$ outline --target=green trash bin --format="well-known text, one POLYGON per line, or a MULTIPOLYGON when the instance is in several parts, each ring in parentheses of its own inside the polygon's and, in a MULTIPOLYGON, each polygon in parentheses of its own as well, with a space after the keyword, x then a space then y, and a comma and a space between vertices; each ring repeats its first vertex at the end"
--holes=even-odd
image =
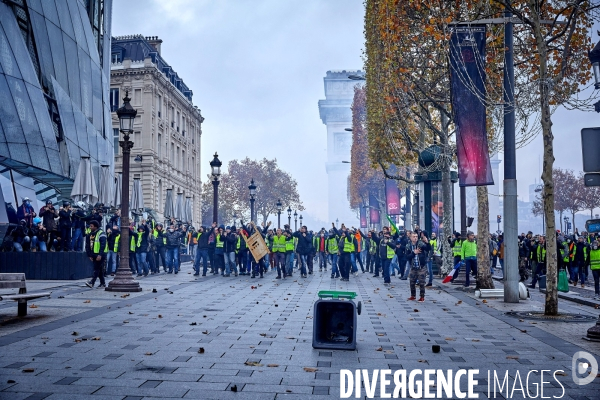
POLYGON ((318 294, 320 299, 316 301, 314 306, 313 329, 313 348, 320 349, 356 350, 357 315, 360 315, 362 306, 360 301, 356 304, 353 300, 356 296, 356 292, 320 291, 318 294))

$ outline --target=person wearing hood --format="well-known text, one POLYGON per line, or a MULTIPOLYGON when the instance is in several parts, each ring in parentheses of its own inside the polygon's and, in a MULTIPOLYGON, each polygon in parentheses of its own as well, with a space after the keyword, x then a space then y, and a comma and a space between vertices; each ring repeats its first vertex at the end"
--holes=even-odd
POLYGON ((30 234, 30 230, 27 226, 27 221, 24 219, 22 219, 17 226, 16 226, 10 231, 10 235, 12 239, 14 251, 21 252, 25 250, 29 250, 31 241, 30 234))
POLYGON ((22 201, 22 205, 18 208, 17 213, 17 217, 19 221, 24 220, 26 221, 26 225, 28 229, 32 227, 33 223, 33 219, 37 216, 31 203, 31 201, 28 197, 24 197, 22 201))
POLYGON ((168 272, 166 273, 170 274, 173 273, 178 274, 179 270, 179 252, 180 242, 181 238, 185 236, 186 232, 185 226, 177 230, 175 224, 171 224, 168 230, 165 234, 166 238, 166 256, 168 272))
POLYGON ((48 231, 42 222, 42 218, 37 217, 33 219, 34 225, 31 230, 31 236, 32 242, 31 251, 35 252, 38 247, 41 252, 46 252, 47 250, 48 231))
MULTIPOLYGON (((307 277, 308 256, 309 257, 313 248, 312 243, 312 236, 308 231, 306 226, 301 226, 300 231, 294 232, 293 236, 298 240, 296 252, 299 254, 300 260, 300 265, 302 279, 307 277)), ((308 272, 312 275, 312 269, 308 272)), ((312 264, 308 267, 311 268, 312 264)))
POLYGON ((86 254, 92 262, 94 272, 92 280, 85 283, 88 287, 93 288, 97 278, 99 278, 100 283, 99 288, 105 287, 104 270, 104 263, 106 254, 107 240, 106 234, 101 230, 98 221, 90 221, 90 232, 86 238, 86 254))
POLYGON ((137 227, 136 242, 136 247, 135 254, 136 252, 137 269, 137 276, 147 276, 149 272, 149 264, 147 259, 149 244, 149 228, 142 219, 142 223, 137 227))
POLYGON ((71 239, 72 217, 72 210, 70 202, 65 201, 62 206, 59 210, 59 220, 61 243, 62 251, 70 251, 71 239))
POLYGON ((224 277, 230 277, 232 270, 237 278, 238 275, 235 257, 235 251, 237 243, 237 235, 235 226, 231 227, 227 226, 226 229, 224 239, 224 258, 225 272, 224 277))
POLYGON ((206 276, 208 267, 209 247, 209 238, 213 233, 215 229, 217 224, 213 222, 212 226, 208 229, 203 226, 200 227, 195 235, 197 243, 196 255, 195 257, 194 264, 195 276, 199 276, 200 265, 201 260, 203 264, 203 269, 202 276, 206 276))

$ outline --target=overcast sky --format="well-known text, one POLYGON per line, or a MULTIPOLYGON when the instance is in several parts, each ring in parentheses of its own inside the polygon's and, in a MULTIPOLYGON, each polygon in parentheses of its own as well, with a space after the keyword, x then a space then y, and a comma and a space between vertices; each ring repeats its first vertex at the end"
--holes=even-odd
MULTIPOLYGON (((206 119, 202 127, 202 171, 205 176, 212 156, 216 150, 224 164, 235 158, 277 158, 279 165, 298 181, 300 194, 307 210, 304 214, 326 222, 326 127, 320 121, 317 102, 324 97, 323 78, 327 70, 344 69, 363 69, 362 51, 364 47, 363 24, 364 8, 362 0, 168 0, 113 0, 113 35, 136 34, 159 37, 163 40, 162 55, 194 93, 193 100, 206 119)), ((556 166, 581 171, 580 129, 584 127, 600 126, 599 114, 560 110, 554 117, 556 166)), ((517 153, 518 192, 521 200, 528 201, 528 186, 539 178, 542 141, 540 137, 517 153)), ((503 163, 500 167, 501 180, 503 163)))

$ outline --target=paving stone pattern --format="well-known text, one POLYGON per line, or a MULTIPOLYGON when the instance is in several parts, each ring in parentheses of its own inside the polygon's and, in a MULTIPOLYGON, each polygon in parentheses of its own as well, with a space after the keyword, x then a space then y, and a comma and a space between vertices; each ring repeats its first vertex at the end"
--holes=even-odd
MULTIPOLYGON (((600 379, 586 386, 576 386, 571 379, 571 359, 589 325, 556 323, 555 330, 577 325, 580 333, 568 340, 511 317, 454 289, 428 289, 426 303, 408 302, 408 282, 394 279, 391 286, 384 286, 382 279, 363 274, 347 283, 331 279, 327 273, 275 281, 273 271, 263 279, 210 277, 193 279, 188 263, 179 275, 161 275, 142 279, 143 293, 126 297, 103 291, 71 286, 60 292, 62 297, 37 301, 38 308, 25 319, 15 318, 16 306, 0 308, 0 399, 155 399, 180 398, 203 399, 271 399, 340 398, 340 369, 407 369, 480 369, 477 391, 482 399, 487 398, 487 371, 508 372, 511 377, 537 369, 529 379, 541 380, 539 369, 564 370, 567 375, 558 377, 565 388, 563 399, 599 399, 600 379), (362 313, 358 318, 356 351, 318 350, 312 348, 313 308, 318 290, 355 290, 363 306, 362 313), (60 314, 61 300, 71 310, 68 315, 60 314), (432 353, 433 344, 441 345, 441 353, 432 353)), ((560 396, 562 388, 545 375, 546 385, 544 396, 560 396)), ((600 343, 588 344, 587 350, 600 355, 600 343)), ((512 398, 521 398, 519 391, 512 398)))

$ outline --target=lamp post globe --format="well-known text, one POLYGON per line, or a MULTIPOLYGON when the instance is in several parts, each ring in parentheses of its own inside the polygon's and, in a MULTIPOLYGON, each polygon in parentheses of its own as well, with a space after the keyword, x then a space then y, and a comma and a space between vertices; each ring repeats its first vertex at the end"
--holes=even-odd
POLYGON ((296 211, 294 211, 295 228, 295 231, 297 231, 297 219, 298 215, 296 211))
POLYGON ((288 227, 291 228, 291 219, 292 211, 291 207, 288 207, 287 211, 288 215, 288 227))
POLYGON ((212 178, 213 176, 212 182, 214 190, 213 201, 213 222, 218 223, 218 193, 219 177, 221 173, 220 169, 223 163, 219 160, 217 152, 215 152, 213 159, 210 163, 212 178))
MULTIPOLYGON (((119 119, 120 130, 123 135, 123 139, 119 142, 122 149, 122 171, 121 224, 120 243, 129 243, 129 190, 130 156, 133 143, 130 139, 130 133, 132 135, 135 118, 138 112, 131 105, 127 90, 122 105, 116 112, 119 119)), ((129 246, 122 245, 120 249, 120 260, 114 279, 109 283, 105 289, 106 291, 121 292, 137 292, 142 291, 140 284, 134 278, 129 267, 129 246)))

